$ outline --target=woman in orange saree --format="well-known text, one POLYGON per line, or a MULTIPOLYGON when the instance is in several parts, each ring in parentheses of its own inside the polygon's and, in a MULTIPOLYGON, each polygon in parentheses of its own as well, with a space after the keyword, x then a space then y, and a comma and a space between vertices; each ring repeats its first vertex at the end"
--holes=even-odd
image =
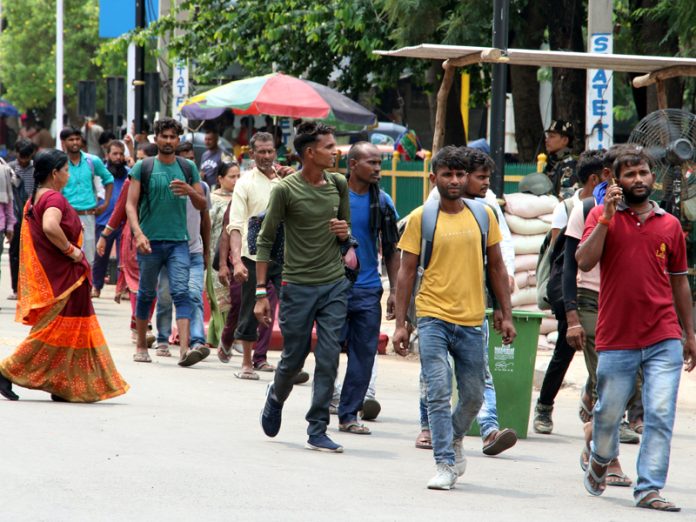
POLYGON ((48 392, 54 401, 81 402, 94 402, 115 397, 125 393, 129 388, 116 369, 94 311, 90 297, 91 285, 90 277, 91 271, 79 247, 82 239, 82 227, 77 213, 60 193, 69 178, 66 153, 55 150, 44 150, 35 157, 35 191, 24 210, 25 219, 20 241, 20 266, 16 320, 32 326, 29 336, 21 343, 13 354, 0 362, 0 394, 13 401, 19 398, 12 390, 12 384, 48 392))

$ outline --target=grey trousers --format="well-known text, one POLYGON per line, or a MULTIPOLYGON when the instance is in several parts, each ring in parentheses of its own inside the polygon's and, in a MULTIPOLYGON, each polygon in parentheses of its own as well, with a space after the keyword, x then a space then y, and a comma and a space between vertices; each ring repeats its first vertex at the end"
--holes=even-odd
POLYGON ((278 401, 285 402, 292 390, 294 377, 304 366, 305 361, 311 350, 311 336, 313 326, 316 322, 317 342, 315 349, 315 368, 311 406, 305 417, 309 425, 307 431, 309 437, 325 433, 330 420, 329 407, 333 392, 341 347, 339 343, 340 334, 346 318, 348 292, 351 285, 347 279, 343 278, 335 282, 321 285, 300 285, 284 282, 280 294, 279 323, 285 345, 274 377, 273 392, 278 401))

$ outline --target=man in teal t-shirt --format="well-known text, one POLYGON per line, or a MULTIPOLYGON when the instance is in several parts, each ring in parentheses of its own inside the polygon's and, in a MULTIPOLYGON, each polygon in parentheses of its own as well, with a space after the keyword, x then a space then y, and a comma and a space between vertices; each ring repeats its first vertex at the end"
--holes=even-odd
POLYGON ((82 151, 83 137, 81 130, 71 127, 66 127, 60 133, 60 139, 63 147, 69 158, 69 177, 67 185, 63 188, 62 193, 78 214, 83 226, 83 243, 82 248, 89 265, 93 264, 96 251, 96 217, 104 213, 108 207, 112 192, 114 179, 112 175, 106 168, 100 158, 82 151), (105 190, 104 203, 99 205, 94 183, 96 177, 99 177, 105 190))
POLYGON ((171 118, 164 118, 155 122, 155 139, 158 149, 158 156, 140 161, 133 167, 126 208, 128 218, 136 243, 140 278, 136 306, 137 347, 134 356, 135 362, 151 362, 146 343, 146 334, 149 311, 156 297, 157 280, 161 268, 166 266, 169 276, 171 297, 176 307, 176 317, 180 340, 180 366, 190 366, 202 360, 205 355, 199 350, 189 350, 190 322, 193 312, 188 290, 190 262, 186 221, 186 201, 188 197, 197 210, 205 210, 207 203, 200 181, 200 176, 193 162, 174 156, 183 129, 179 122, 171 118), (146 161, 149 173, 146 188, 141 184, 143 167, 146 161))

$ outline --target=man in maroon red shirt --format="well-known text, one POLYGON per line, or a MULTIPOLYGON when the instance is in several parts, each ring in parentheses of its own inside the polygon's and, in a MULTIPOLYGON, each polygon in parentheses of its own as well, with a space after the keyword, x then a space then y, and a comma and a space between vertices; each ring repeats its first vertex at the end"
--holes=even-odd
POLYGON ((696 342, 692 320, 692 299, 687 277, 686 244, 679 221, 648 199, 655 179, 650 169, 650 159, 641 148, 629 149, 617 156, 613 167, 616 184, 609 185, 603 205, 595 207, 588 216, 582 240, 576 254, 579 269, 589 272, 599 261, 601 268, 598 320, 596 330, 596 349, 598 353, 597 383, 598 401, 595 405, 591 441, 591 456, 584 480, 585 487, 593 496, 601 495, 606 487, 607 466, 619 454, 618 428, 628 400, 632 394, 637 372, 643 369, 644 432, 637 463, 638 479, 633 492, 636 506, 666 511, 676 511, 680 509, 660 496, 667 474, 678 387, 682 362, 688 372, 696 367, 696 342))

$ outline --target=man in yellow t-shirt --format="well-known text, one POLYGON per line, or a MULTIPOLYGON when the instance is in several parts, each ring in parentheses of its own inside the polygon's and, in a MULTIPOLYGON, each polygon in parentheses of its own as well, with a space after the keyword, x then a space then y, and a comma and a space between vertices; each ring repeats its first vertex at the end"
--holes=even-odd
MULTIPOLYGON (((482 326, 485 314, 484 270, 481 231, 474 215, 462 199, 467 177, 465 156, 462 150, 452 146, 442 148, 433 158, 430 178, 440 195, 440 204, 430 260, 424 272, 416 302, 421 365, 427 388, 428 408, 437 473, 427 484, 430 489, 451 489, 464 471, 466 465, 462 448, 462 440, 480 409, 483 399, 485 367, 482 326), (459 400, 455 411, 451 412, 452 378, 448 355, 454 359, 454 371, 458 386, 459 400)), ((423 206, 413 211, 399 245, 402 257, 397 286, 396 311, 396 327, 393 338, 394 347, 400 355, 407 355, 409 334, 405 324, 407 311, 421 252, 423 206)), ((516 333, 512 323, 508 278, 499 245, 502 236, 492 209, 484 207, 490 218, 486 248, 488 277, 502 315, 495 328, 502 333, 504 343, 511 343, 516 333)))

